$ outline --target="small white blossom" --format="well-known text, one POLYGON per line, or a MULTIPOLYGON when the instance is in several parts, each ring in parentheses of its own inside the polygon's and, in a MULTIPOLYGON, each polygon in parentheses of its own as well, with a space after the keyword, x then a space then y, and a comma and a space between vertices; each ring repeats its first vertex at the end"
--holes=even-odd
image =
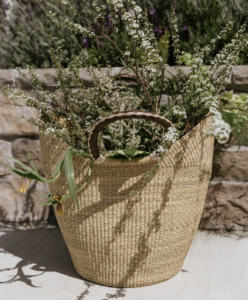
POLYGON ((172 109, 172 111, 174 115, 182 117, 186 119, 187 117, 186 112, 184 108, 181 108, 177 105, 175 105, 172 109))
POLYGON ((164 147, 161 145, 159 145, 156 151, 159 153, 164 153, 165 151, 164 147))
POLYGON ((210 124, 210 126, 206 133, 207 136, 214 136, 220 144, 224 144, 229 140, 231 131, 231 128, 229 124, 222 120, 217 118, 213 118, 213 120, 210 124))
POLYGON ((178 130, 174 127, 170 127, 166 133, 165 133, 164 137, 165 141, 174 143, 179 138, 179 134, 178 130))

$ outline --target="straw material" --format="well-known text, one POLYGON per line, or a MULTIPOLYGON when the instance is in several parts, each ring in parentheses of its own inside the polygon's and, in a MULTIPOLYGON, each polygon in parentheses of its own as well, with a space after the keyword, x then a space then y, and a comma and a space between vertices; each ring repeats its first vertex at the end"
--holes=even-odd
MULTIPOLYGON (((155 175, 149 182, 145 181, 146 174, 157 162, 152 160, 148 157, 135 159, 131 161, 118 159, 107 159, 101 164, 93 164, 92 174, 87 186, 78 195, 79 209, 71 198, 64 202, 65 212, 63 216, 56 214, 57 219, 77 273, 86 279, 104 285, 118 287, 137 287, 155 284, 171 278, 179 272, 196 233, 203 209, 212 167, 213 145, 214 141, 212 137, 204 138, 204 132, 207 128, 211 120, 209 116, 173 145, 164 160, 160 162, 160 167, 155 175), (129 193, 144 185, 138 196, 131 198, 129 193)), ((40 138, 43 168, 48 179, 55 167, 69 148, 63 141, 50 135, 41 134, 40 138)), ((87 177, 90 159, 81 156, 74 156, 73 161, 77 188, 83 185, 87 177)), ((69 194, 64 171, 57 181, 49 184, 51 194, 69 194)))

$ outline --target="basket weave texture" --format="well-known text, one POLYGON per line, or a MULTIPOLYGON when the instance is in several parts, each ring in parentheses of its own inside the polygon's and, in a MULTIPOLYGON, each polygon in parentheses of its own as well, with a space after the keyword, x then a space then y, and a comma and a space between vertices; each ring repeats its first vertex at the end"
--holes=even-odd
MULTIPOLYGON (((125 159, 107 159, 101 164, 93 164, 91 177, 85 188, 78 195, 79 209, 70 198, 64 202, 64 216, 56 215, 59 225, 68 248, 77 273, 87 280, 104 285, 118 287, 137 287, 151 285, 169 279, 179 272, 196 233, 204 205, 207 190, 212 168, 213 147, 214 141, 213 137, 204 138, 204 132, 209 125, 212 117, 207 117, 183 137, 172 145, 168 154, 161 163, 156 175, 148 182, 145 180, 146 174, 157 162, 152 160, 148 157, 129 160, 125 159), (130 197, 130 192, 144 185, 142 190, 137 197, 130 197)), ((40 139, 43 168, 47 179, 51 178, 51 174, 68 149, 68 145, 58 138, 40 133, 40 139)), ((91 159, 80 156, 74 156, 73 161, 77 189, 85 183, 91 159)), ((69 193, 64 171, 56 182, 49 184, 50 193, 65 195, 69 193)))

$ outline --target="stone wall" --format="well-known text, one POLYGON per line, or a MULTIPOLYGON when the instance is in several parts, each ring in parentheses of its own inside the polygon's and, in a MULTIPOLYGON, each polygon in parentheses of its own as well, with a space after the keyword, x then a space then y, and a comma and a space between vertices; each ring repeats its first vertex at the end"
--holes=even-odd
MULTIPOLYGON (((232 138, 229 143, 223 146, 216 144, 214 156, 215 157, 212 176, 200 225, 200 229, 221 230, 248 230, 248 145, 241 146, 240 151, 232 138), (225 170, 231 165, 234 165, 226 175, 225 170)), ((27 164, 27 151, 29 151, 37 167, 42 175, 42 167, 40 161, 39 136, 37 129, 26 122, 21 116, 25 118, 29 118, 38 114, 27 107, 15 107, 2 95, 0 95, 0 101, 9 103, 7 104, 0 103, 0 155, 16 158, 27 164)), ((20 183, 20 178, 0 165, 0 189, 1 193, 0 204, 0 222, 35 222, 46 221, 49 216, 49 208, 37 205, 43 200, 38 194, 48 194, 47 184, 32 182, 26 194, 22 194, 17 191, 20 183)), ((233 69, 231 84, 227 88, 236 92, 244 92, 248 93, 248 66, 239 66, 233 69)), ((18 86, 32 94, 31 86, 27 81, 19 77, 17 71, 13 70, 0 70, 0 86, 8 85, 14 87, 18 86)), ((54 70, 45 70, 41 69, 36 71, 43 82, 44 88, 57 93, 56 87, 50 78, 45 76, 46 73, 54 74, 54 70)), ((93 80, 81 69, 81 75, 86 85, 91 86, 93 80)), ((119 72, 120 68, 112 68, 113 75, 119 72)), ((14 165, 12 161, 4 160, 8 164, 14 165)), ((185 73, 189 73, 189 69, 185 67, 185 73)), ((171 68, 172 73, 175 68, 171 68)))

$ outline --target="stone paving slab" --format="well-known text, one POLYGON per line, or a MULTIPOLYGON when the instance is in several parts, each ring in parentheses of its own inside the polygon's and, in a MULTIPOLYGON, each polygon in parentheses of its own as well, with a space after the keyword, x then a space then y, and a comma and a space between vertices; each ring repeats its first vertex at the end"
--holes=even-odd
POLYGON ((68 251, 58 228, 54 226, 46 226, 45 228, 23 229, 0 228, 0 300, 38 300, 42 299, 51 300, 103 300, 114 299, 145 300, 248 300, 248 233, 221 234, 205 231, 198 231, 195 239, 187 256, 182 269, 178 275, 167 281, 156 285, 140 288, 132 288, 126 289, 101 286, 87 281, 78 276, 73 267, 68 251))

